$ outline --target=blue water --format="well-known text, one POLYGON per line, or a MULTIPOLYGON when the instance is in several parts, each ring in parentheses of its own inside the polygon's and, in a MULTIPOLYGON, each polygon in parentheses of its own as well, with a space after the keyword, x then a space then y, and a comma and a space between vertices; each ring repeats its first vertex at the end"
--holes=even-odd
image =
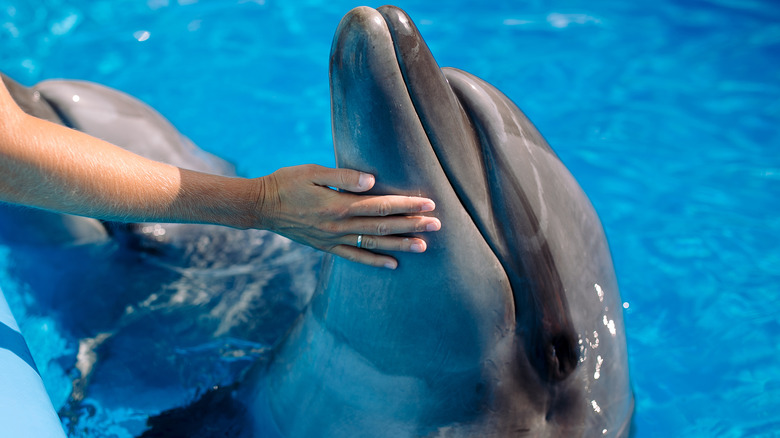
MULTIPOLYGON (((632 380, 636 391, 636 437, 736 437, 780 435, 780 187, 780 3, 773 0, 611 0, 597 1, 549 0, 474 2, 452 0, 448 2, 398 1, 418 25, 440 64, 468 70, 502 89, 530 116, 592 199, 607 231, 624 302, 632 380)), ((243 176, 261 176, 283 166, 312 162, 332 166, 327 72, 330 41, 340 17, 358 3, 343 1, 92 0, 66 1, 0 0, 0 69, 26 85, 51 77, 83 78, 127 91, 154 106, 197 144, 236 163, 243 176)), ((35 296, 35 281, 20 278, 14 261, 19 248, 0 246, 0 285, 9 296, 58 410, 73 406, 70 382, 79 341, 63 333, 35 296)), ((144 422, 145 411, 105 399, 79 405, 63 419, 76 436, 128 436, 144 422)), ((170 353, 221 358, 227 376, 239 356, 263 350, 262 340, 248 346, 231 340, 170 353)), ((202 382, 172 390, 191 394, 202 382)), ((73 268, 54 256, 47 264, 64 263, 63 269, 73 268)))

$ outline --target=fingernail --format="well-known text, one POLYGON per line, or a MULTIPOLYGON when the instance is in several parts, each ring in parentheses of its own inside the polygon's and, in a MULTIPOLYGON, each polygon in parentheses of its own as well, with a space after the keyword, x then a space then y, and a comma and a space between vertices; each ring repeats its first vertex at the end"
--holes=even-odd
POLYGON ((368 174, 364 173, 360 173, 358 185, 360 189, 367 190, 371 188, 374 184, 375 180, 373 175, 368 174))
POLYGON ((421 207, 421 212, 427 212, 432 211, 435 209, 435 205, 432 201, 428 201, 428 202, 423 203, 421 207))
POLYGON ((426 231, 438 231, 441 227, 441 226, 440 222, 436 221, 434 222, 432 222, 426 225, 426 231))
POLYGON ((410 251, 420 253, 425 251, 425 245, 423 244, 415 243, 410 245, 410 251))
POLYGON ((385 262, 384 267, 392 270, 396 269, 398 263, 389 261, 387 262, 385 262))

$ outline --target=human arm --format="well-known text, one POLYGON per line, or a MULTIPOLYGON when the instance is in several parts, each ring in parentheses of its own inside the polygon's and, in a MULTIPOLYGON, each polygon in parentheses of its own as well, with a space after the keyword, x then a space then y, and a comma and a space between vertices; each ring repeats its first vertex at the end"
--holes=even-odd
POLYGON ((423 198, 362 196, 330 190, 329 186, 356 192, 367 190, 373 183, 373 177, 356 171, 308 165, 282 169, 269 176, 254 179, 232 178, 190 171, 147 159, 83 133, 29 116, 18 107, 0 80, 0 200, 61 212, 108 220, 210 223, 240 228, 268 229, 310 246, 337 254, 358 262, 379 266, 395 267, 396 261, 391 257, 355 247, 357 234, 365 234, 364 247, 370 249, 418 252, 425 249, 425 241, 392 235, 440 228, 440 224, 436 218, 409 215, 432 209, 433 202, 423 198))

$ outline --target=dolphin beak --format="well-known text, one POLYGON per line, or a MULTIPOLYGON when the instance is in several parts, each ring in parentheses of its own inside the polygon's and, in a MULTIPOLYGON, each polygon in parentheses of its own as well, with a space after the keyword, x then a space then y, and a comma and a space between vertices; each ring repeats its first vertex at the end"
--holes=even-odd
MULTIPOLYGON (((390 117, 398 116, 407 100, 411 99, 410 117, 404 123, 424 132, 425 136, 417 139, 408 147, 423 147, 429 144, 448 178, 454 179, 453 185, 457 191, 466 181, 471 192, 465 199, 466 204, 480 199, 480 209, 486 209, 487 190, 478 139, 466 114, 416 27, 404 11, 392 6, 382 6, 376 10, 366 7, 355 8, 344 17, 335 35, 331 55, 332 110, 334 121, 345 120, 346 102, 353 101, 358 93, 364 96, 400 96, 404 102, 389 102, 395 112, 390 117), (380 95, 374 88, 382 88, 380 95)), ((334 135, 337 163, 346 162, 363 165, 357 157, 346 156, 349 145, 337 143, 345 137, 343 127, 334 125, 334 135)), ((404 182, 386 188, 380 184, 389 182, 384 174, 376 190, 383 192, 404 190, 404 182)), ((359 120, 367 117, 365 113, 352 112, 349 116, 359 120)), ((360 170, 373 171, 376 167, 367 162, 360 170)), ((372 154, 363 144, 362 154, 372 154)), ((351 105, 352 111, 365 108, 351 105)), ((389 143, 385 142, 376 146, 386 148, 389 143)), ((420 195, 413 188, 409 195, 420 195)), ((378 104, 368 110, 379 110, 378 104)), ((409 151, 403 151, 407 160, 409 151)))
POLYGON ((382 194, 391 193, 414 196, 422 195, 431 182, 417 168, 421 165, 425 168, 438 165, 432 155, 422 153, 430 150, 429 142, 414 108, 409 101, 409 92, 397 60, 392 35, 381 13, 369 7, 359 7, 350 11, 341 21, 335 35, 331 51, 330 72, 334 146, 337 166, 362 170, 380 176, 371 193, 382 194))

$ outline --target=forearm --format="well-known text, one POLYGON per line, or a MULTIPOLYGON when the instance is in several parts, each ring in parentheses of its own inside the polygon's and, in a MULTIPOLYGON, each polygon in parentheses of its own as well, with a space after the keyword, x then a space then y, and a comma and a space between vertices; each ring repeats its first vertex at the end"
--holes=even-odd
POLYGON ((109 220, 213 223, 243 228, 251 225, 255 200, 261 181, 204 174, 179 168, 144 158, 91 136, 24 114, 12 101, 6 90, 2 88, 0 95, 0 200, 61 212, 109 220))
POLYGON ((395 269, 398 261, 378 251, 424 252, 427 244, 420 238, 403 236, 409 233, 439 230, 441 223, 435 218, 419 214, 435 210, 433 200, 418 197, 357 195, 371 189, 376 181, 372 175, 349 169, 328 169, 314 164, 281 169, 263 178, 251 179, 222 177, 186 170, 144 158, 119 147, 77 131, 30 116, 19 109, 0 80, 0 201, 22 204, 59 212, 117 221, 210 223, 241 228, 267 229, 309 246, 336 254, 357 262, 395 269))

